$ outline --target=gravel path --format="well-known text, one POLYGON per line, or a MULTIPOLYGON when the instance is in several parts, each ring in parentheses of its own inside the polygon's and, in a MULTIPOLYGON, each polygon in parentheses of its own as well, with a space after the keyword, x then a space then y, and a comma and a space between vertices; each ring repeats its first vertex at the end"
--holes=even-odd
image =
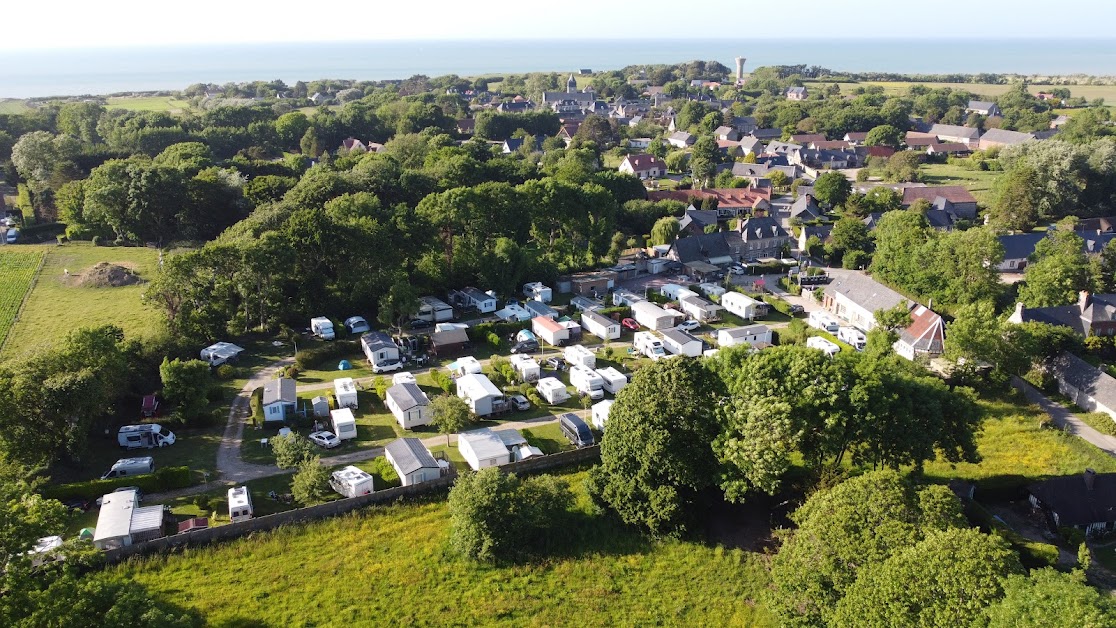
POLYGON ((1012 385, 1023 393, 1028 401, 1037 405, 1051 417, 1056 426, 1066 432, 1077 436, 1092 444, 1111 456, 1116 457, 1116 438, 1099 432, 1079 419, 1063 407, 1051 401, 1038 390, 1020 378, 1013 376, 1012 385))

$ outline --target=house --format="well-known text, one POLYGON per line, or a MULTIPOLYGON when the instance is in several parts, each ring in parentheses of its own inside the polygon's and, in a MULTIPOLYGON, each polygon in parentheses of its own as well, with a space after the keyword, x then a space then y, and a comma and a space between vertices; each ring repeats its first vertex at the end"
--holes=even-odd
POLYGON ((667 175, 667 168, 665 163, 654 155, 644 154, 630 155, 625 158, 618 168, 619 172, 635 175, 642 180, 659 178, 667 175))
MULTIPOLYGON (((501 150, 502 154, 511 154, 519 152, 522 150, 525 142, 525 138, 509 138, 503 142, 501 150)), ((542 150, 539 141, 532 136, 531 143, 526 150, 535 151, 542 150)))
POLYGON ((740 223, 739 230, 742 246, 741 257, 750 260, 769 257, 781 257, 782 250, 791 245, 792 239, 775 218, 765 217, 752 217, 740 223))
POLYGON ((529 320, 535 317, 541 316, 553 319, 557 319, 559 315, 558 311, 541 301, 537 300, 529 300, 524 303, 524 307, 528 312, 528 316, 524 320, 529 320))
POLYGON ((600 295, 604 295, 615 287, 618 276, 615 271, 603 270, 578 273, 570 276, 570 292, 579 295, 589 295, 595 298, 600 295))
MULTIPOLYGON (((972 148, 966 144, 958 143, 936 143, 929 145, 926 149, 927 155, 932 156, 945 155, 943 156, 968 157, 972 152, 972 148)), ((982 150, 985 147, 981 146, 982 150)))
POLYGON ((679 313, 666 310, 653 303, 646 301, 636 303, 631 306, 633 316, 637 323, 644 327, 654 330, 660 330, 669 328, 674 326, 675 318, 682 315, 679 313))
POLYGON ((385 446, 385 457, 399 476, 402 486, 409 486, 437 479, 442 476, 443 470, 427 448, 422 443, 419 439, 409 437, 394 440, 385 446))
POLYGON ((515 101, 502 102, 496 106, 496 110, 501 113, 526 113, 535 108, 534 103, 528 100, 521 100, 515 101))
POLYGON ((562 346, 570 341, 570 328, 560 322, 545 316, 538 316, 532 319, 532 330, 534 334, 547 343, 555 347, 562 346))
POLYGON ((727 292, 721 296, 720 302, 724 310, 745 320, 751 320, 760 315, 760 309, 766 310, 760 302, 744 294, 737 292, 727 292))
POLYGON ((697 357, 701 356, 703 345, 702 341, 686 332, 678 329, 666 329, 661 332, 663 345, 670 354, 691 357, 697 357))
POLYGON ((754 138, 765 141, 776 140, 782 137, 782 130, 777 128, 765 128, 761 129, 757 128, 750 132, 749 135, 754 138))
POLYGON ((728 126, 720 126, 712 132, 718 140, 738 142, 741 138, 742 133, 738 129, 728 126))
POLYGON ((686 314, 695 320, 703 323, 716 320, 722 307, 698 296, 684 296, 679 299, 680 309, 686 314))
POLYGON ((977 202, 975 198, 968 190, 961 186, 924 186, 920 187, 905 187, 902 191, 902 204, 904 208, 909 208, 917 199, 924 199, 930 202, 933 207, 952 213, 958 218, 973 220, 977 215, 977 202))
POLYGON ((796 219, 801 222, 808 222, 821 219, 824 215, 823 211, 811 194, 800 194, 790 207, 790 219, 796 219))
POLYGON ((909 360, 914 360, 922 355, 931 358, 940 357, 944 352, 944 345, 945 327, 941 316, 922 305, 917 305, 910 312, 912 324, 900 332, 898 340, 892 345, 897 354, 909 360))
POLYGON ((909 149, 922 150, 933 144, 939 144, 943 142, 935 135, 930 133, 922 133, 914 131, 906 131, 904 142, 909 149))
POLYGON ((987 117, 1002 116, 1002 112, 995 102, 979 101, 969 101, 965 111, 968 113, 975 113, 987 117))
POLYGON ((1008 319, 1011 323, 1038 322, 1060 326, 1068 327, 1082 337, 1095 336, 1116 336, 1116 294, 1101 294, 1093 295, 1085 291, 1081 291, 1077 302, 1071 305, 1040 308, 1028 308, 1022 303, 1017 303, 1015 312, 1008 319))
POLYGON ((772 332, 766 325, 751 325, 742 327, 722 329, 717 332, 718 347, 730 347, 745 344, 757 348, 772 344, 772 332))
POLYGON ((470 344, 469 338, 466 329, 455 328, 442 331, 436 331, 430 334, 429 338, 434 355, 441 357, 452 356, 462 352, 468 348, 470 344))
POLYGON ((1059 392, 1069 398, 1079 407, 1089 412, 1105 413, 1116 422, 1116 379, 1072 354, 1064 351, 1049 363, 1049 370, 1058 383, 1059 392))
POLYGON ((451 292, 450 297, 451 302, 456 306, 464 308, 475 308, 482 314, 495 312, 497 308, 497 300, 495 296, 482 291, 474 287, 467 287, 462 290, 451 292))
POLYGON ((865 143, 868 133, 869 132, 849 132, 844 135, 842 139, 852 145, 861 145, 865 143))
POLYGON ((473 135, 475 131, 475 124, 476 120, 473 118, 464 118, 456 121, 456 128, 458 132, 463 135, 473 135))
POLYGON ((368 360, 373 365, 380 365, 400 359, 400 350, 389 335, 380 331, 370 331, 362 335, 360 341, 363 352, 368 360))
POLYGON ((934 124, 929 131, 929 134, 938 138, 939 142, 953 142, 962 143, 966 145, 975 145, 979 142, 980 133, 979 129, 964 126, 940 124, 934 124))
POLYGON ((824 134, 810 133, 801 133, 799 134, 792 134, 789 139, 792 144, 796 144, 801 146, 805 146, 817 142, 823 142, 828 140, 824 134))
POLYGON ((995 147, 1009 146, 1035 140, 1036 136, 1032 133, 1027 133, 995 128, 986 131, 980 138, 978 143, 979 149, 986 150, 995 147))
POLYGON ((502 392, 496 388, 484 374, 467 374, 455 380, 458 397, 466 401, 472 412, 478 416, 486 416, 503 409, 504 396, 502 392))
POLYGON ((1116 529, 1116 473, 1098 474, 1087 468, 1083 475, 1074 475, 1058 477, 1032 484, 1028 488, 1029 500, 1033 507, 1043 512, 1051 529, 1055 531, 1060 528, 1069 527, 1085 531, 1086 535, 1091 537, 1116 529))
POLYGON ((739 140, 739 145, 742 155, 752 154, 758 156, 764 152, 764 147, 762 141, 756 138, 748 136, 739 140))
POLYGON ((808 97, 808 93, 806 87, 802 86, 794 86, 788 88, 786 92, 786 100, 799 101, 806 100, 808 97))
POLYGON ((335 396, 338 408, 345 407, 352 409, 358 408, 357 389, 353 378, 339 378, 334 380, 335 396))
POLYGON ((394 384, 386 390, 385 405, 397 420, 403 429, 412 429, 419 426, 431 424, 433 420, 429 399, 425 392, 415 383, 394 384))
POLYGON ((874 315, 875 311, 892 309, 900 304, 905 304, 909 309, 911 305, 905 297, 865 275, 860 273, 853 272, 837 276, 824 290, 823 303, 825 308, 843 320, 865 332, 871 331, 876 325, 874 315))
POLYGON ((590 333, 606 341, 618 339, 621 334, 621 326, 618 322, 597 313, 589 311, 585 312, 581 315, 581 324, 584 329, 590 333))
POLYGON ((261 403, 264 416, 264 424, 284 421, 296 411, 297 398, 295 380, 287 378, 277 378, 264 385, 261 403))
MULTIPOLYGON (((808 148, 816 150, 839 151, 844 151, 852 149, 854 147, 850 143, 844 140, 812 140, 806 143, 808 148)), ((795 141, 795 136, 792 136, 792 141, 795 141)))
POLYGON ((693 145, 697 139, 691 134, 684 131, 676 131, 667 137, 667 143, 676 148, 683 149, 693 145))
POLYGON ((1002 272, 1022 272, 1025 268, 1038 243, 1048 235, 1044 233, 1022 233, 997 236, 1004 251, 1004 257, 997 269, 1002 272))
POLYGON ((738 141, 728 140, 717 140, 718 149, 727 159, 732 160, 744 156, 738 141))
POLYGON ((718 212, 715 210, 700 210, 696 209, 691 205, 685 212, 683 216, 679 221, 679 230, 681 234, 696 236, 706 234, 706 227, 715 227, 718 223, 718 212))
POLYGON ((565 384, 560 380, 555 377, 547 377, 539 380, 536 385, 536 389, 541 396, 551 405, 557 405, 569 399, 569 392, 565 384))
POLYGON ((834 224, 823 224, 821 225, 804 225, 800 227, 799 236, 797 242, 798 248, 801 252, 807 250, 810 239, 816 237, 820 242, 825 243, 829 238, 832 232, 834 224))
POLYGON ((109 493, 102 498, 92 544, 98 549, 105 550, 123 547, 156 539, 164 536, 162 529, 163 525, 164 509, 162 505, 139 507, 139 496, 135 489, 109 493))
POLYGON ((948 211, 935 208, 930 208, 923 215, 930 227, 940 231, 952 231, 954 227, 955 221, 954 214, 948 211))
POLYGON ((538 362, 530 356, 525 354, 512 354, 509 358, 509 362, 521 381, 525 383, 536 382, 541 376, 541 368, 538 362))
POLYGON ((458 436, 458 446, 459 452, 472 469, 478 471, 484 468, 498 466, 512 462, 511 454, 500 438, 489 427, 461 433, 458 436))

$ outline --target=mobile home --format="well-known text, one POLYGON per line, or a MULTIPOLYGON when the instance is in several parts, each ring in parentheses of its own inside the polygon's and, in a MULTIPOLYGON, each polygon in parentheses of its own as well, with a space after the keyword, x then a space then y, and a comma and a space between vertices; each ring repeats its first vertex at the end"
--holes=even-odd
POLYGON ((719 330, 717 336, 718 346, 723 347, 730 347, 745 344, 755 347, 759 345, 770 345, 772 340, 771 330, 766 325, 752 325, 748 326, 719 330))
POLYGON ((652 330, 657 330, 666 329, 674 326, 676 318, 681 317, 681 313, 666 310, 653 303, 646 301, 634 303, 631 307, 634 319, 642 326, 652 330))
POLYGON ((500 438, 491 429, 483 428, 458 434, 458 449, 463 458, 474 470, 478 471, 484 468, 498 466, 511 462, 511 454, 500 438))
POLYGON ((102 497, 93 539, 94 547, 104 550, 128 546, 162 537, 162 529, 164 510, 162 505, 139 507, 139 496, 136 490, 126 490, 107 494, 102 497))
POLYGON ((717 284, 707 283, 703 283, 698 285, 700 290, 707 297, 712 298, 716 297, 718 298, 725 294, 727 291, 724 287, 717 284))
POLYGON ((609 400, 605 399, 597 403, 592 406, 592 418, 593 426, 597 429, 603 431, 607 422, 612 405, 615 403, 614 400, 609 400))
POLYGON ((458 397, 466 401, 472 412, 478 416, 486 416, 500 409, 504 398, 503 394, 498 390, 484 374, 468 374, 456 379, 458 397))
POLYGON ((346 498, 351 498, 374 493, 374 480, 372 475, 354 466, 347 466, 342 469, 332 473, 329 482, 331 488, 346 498))
POLYGON ((684 296, 696 296, 698 294, 681 285, 668 283, 661 286, 660 289, 660 295, 671 300, 678 300, 684 296))
POLYGON ((720 303, 724 310, 745 320, 751 320, 755 318, 759 315, 759 308, 760 302, 744 294, 737 292, 727 292, 720 297, 720 303))
POLYGON ((541 377, 541 368, 539 364, 535 359, 528 355, 522 354, 512 354, 509 359, 512 366, 515 370, 520 380, 526 383, 535 382, 541 377))
POLYGON ((451 294, 451 300, 467 308, 475 308, 478 312, 483 314, 496 312, 497 306, 497 300, 494 295, 482 291, 474 287, 467 287, 451 294))
POLYGON ((536 387, 540 395, 551 405, 557 405, 569 399, 569 393, 565 385, 559 379, 552 377, 547 377, 539 380, 536 387))
POLYGON ((237 487, 230 488, 227 493, 228 506, 230 521, 233 523, 250 520, 253 516, 253 508, 250 493, 245 485, 237 487))
POLYGON ((263 387, 262 406, 264 417, 264 423, 282 422, 295 413, 297 405, 296 385, 294 379, 284 378, 278 378, 269 382, 263 387))
POLYGON ((627 377, 613 367, 606 367, 595 372, 602 378, 604 382, 603 386, 605 391, 614 395, 616 394, 627 385, 628 381, 627 377))
POLYGON ((345 407, 353 409, 358 409, 358 402, 357 389, 353 378, 340 378, 334 380, 336 402, 337 407, 345 407))
POLYGON ((386 364, 400 359, 399 348, 388 334, 380 331, 371 331, 362 335, 360 341, 363 352, 368 360, 373 366, 386 364))
POLYGON ((686 332, 678 329, 669 329, 662 332, 662 343, 666 350, 675 355, 691 357, 698 357, 702 354, 703 345, 702 341, 686 332))
POLYGON ((352 439, 357 437, 357 429, 354 415, 351 409, 344 407, 330 412, 331 423, 334 434, 342 441, 352 439))
POLYGON ((570 329, 560 322, 546 317, 540 316, 532 319, 532 331, 542 340, 553 346, 562 346, 570 340, 570 329))
POLYGON ((564 360, 571 365, 579 365, 591 369, 595 368, 596 355, 591 351, 582 345, 573 345, 565 348, 564 353, 564 360))
POLYGON ((454 309, 448 304, 435 297, 430 296, 426 296, 419 299, 420 306, 415 318, 435 323, 439 323, 452 320, 454 317, 454 309))
POLYGON ((581 319, 581 323, 584 329, 590 333, 606 341, 620 338, 621 334, 621 327, 620 323, 595 312, 587 312, 582 313, 581 319))
POLYGON ((395 470, 398 475, 403 486, 408 486, 437 479, 442 475, 442 468, 418 438, 400 438, 388 444, 385 448, 385 457, 395 470))
POLYGON ((717 319, 722 308, 718 305, 700 297, 696 296, 683 296, 679 301, 681 310, 695 320, 702 322, 712 321, 717 319))
POLYGON ((428 396, 413 382, 392 385, 386 392, 385 405, 396 418, 401 427, 408 429, 432 423, 433 419, 428 396))

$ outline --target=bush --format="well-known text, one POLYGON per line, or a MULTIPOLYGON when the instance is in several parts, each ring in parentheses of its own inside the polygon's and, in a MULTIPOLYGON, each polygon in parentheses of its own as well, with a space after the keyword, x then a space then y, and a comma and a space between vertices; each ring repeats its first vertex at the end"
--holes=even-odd
POLYGON ((779 298, 772 295, 763 295, 763 301, 778 311, 789 316, 791 315, 791 304, 782 299, 779 298))
POLYGON ((358 341, 346 340, 335 340, 322 346, 303 350, 296 353, 294 366, 298 368, 298 372, 309 370, 320 367, 324 361, 336 360, 355 353, 359 353, 361 349, 358 341))
POLYGON ((1084 531, 1076 528, 1063 526, 1058 529, 1059 534, 1070 546, 1078 546, 1085 542, 1086 536, 1084 531))
POLYGON ((319 456, 313 456, 302 461, 298 466, 298 470, 294 476, 292 484, 292 494, 295 500, 303 506, 308 506, 326 502, 330 494, 329 484, 330 472, 320 464, 319 456))
POLYGON ((369 473, 376 477, 374 486, 375 490, 381 490, 401 486, 401 481, 395 469, 385 457, 381 456, 373 460, 369 473))
POLYGON ((430 376, 434 384, 447 393, 453 392, 454 387, 454 381, 446 372, 440 369, 432 369, 430 372, 430 376))
POLYGON ((193 475, 188 467, 166 467, 157 470, 152 474, 103 480, 99 479, 76 483, 48 486, 41 492, 45 498, 63 501, 78 499, 91 500, 111 492, 117 488, 128 486, 137 486, 145 493, 154 493, 188 487, 194 484, 193 475))
POLYGON ((276 459, 277 466, 282 469, 292 468, 298 466, 312 456, 312 445, 308 439, 297 433, 293 432, 286 436, 272 438, 270 442, 276 459))
POLYGON ((236 368, 229 364, 223 364, 216 369, 215 374, 218 379, 224 381, 235 379, 236 375, 236 368))
POLYGON ((486 337, 486 340, 490 346, 494 349, 500 349, 501 345, 501 337, 494 332, 489 332, 486 337))
POLYGON ((387 391, 392 385, 392 380, 387 377, 381 376, 373 379, 373 385, 376 395, 380 400, 384 400, 386 397, 387 391))

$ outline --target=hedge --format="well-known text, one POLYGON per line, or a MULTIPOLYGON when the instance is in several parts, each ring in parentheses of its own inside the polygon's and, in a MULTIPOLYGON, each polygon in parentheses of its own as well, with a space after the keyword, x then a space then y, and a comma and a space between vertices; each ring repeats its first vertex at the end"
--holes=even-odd
POLYGON ((784 300, 772 295, 763 295, 763 301, 773 307, 778 311, 786 315, 791 316, 791 304, 784 300))
POLYGON ((323 346, 299 351, 295 357, 295 366, 301 371, 306 371, 321 365, 324 361, 341 358, 362 351, 358 341, 347 340, 336 340, 323 346))
POLYGON ((58 222, 37 224, 20 229, 20 239, 24 238, 37 241, 44 241, 54 239, 65 232, 66 228, 65 224, 58 222))
POLYGON ((128 486, 137 486, 145 493, 155 493, 192 486, 194 483, 193 474, 188 466, 160 468, 151 474, 109 479, 105 480, 97 479, 84 482, 49 486, 44 489, 42 493, 45 498, 66 501, 77 498, 91 500, 111 492, 117 488, 128 486))
POLYGON ((528 329, 532 326, 530 321, 508 321, 506 322, 491 322, 478 324, 471 327, 467 330, 467 334, 471 341, 475 343, 489 342, 489 334, 495 334, 500 339, 516 334, 519 330, 528 329))

